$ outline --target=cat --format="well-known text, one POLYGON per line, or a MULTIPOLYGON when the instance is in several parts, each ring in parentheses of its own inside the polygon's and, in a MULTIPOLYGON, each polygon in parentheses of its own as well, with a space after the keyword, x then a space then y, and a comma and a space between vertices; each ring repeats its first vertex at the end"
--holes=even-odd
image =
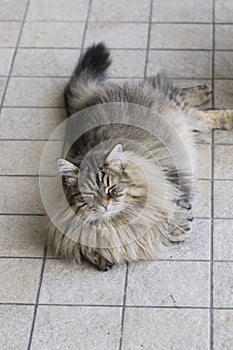
MULTIPOLYGON (((114 83, 107 79, 106 73, 111 63, 110 52, 102 42, 91 46, 80 56, 78 63, 64 91, 65 105, 68 117, 78 112, 85 112, 87 120, 98 117, 100 121, 103 115, 115 114, 116 122, 103 123, 82 134, 73 144, 65 157, 58 160, 59 177, 68 205, 66 209, 58 211, 56 217, 63 222, 65 229, 63 233, 56 225, 54 217, 48 221, 48 234, 50 245, 54 248, 56 255, 73 260, 79 263, 85 258, 99 269, 105 271, 115 264, 143 260, 152 260, 158 258, 164 241, 183 241, 190 235, 192 224, 192 186, 195 164, 195 137, 198 132, 209 131, 214 128, 225 129, 233 129, 233 112, 229 110, 202 110, 198 108, 210 100, 212 92, 204 85, 181 89, 174 86, 162 72, 141 82, 114 83), (123 122, 135 114, 143 119, 143 128, 123 122), (166 147, 160 142, 162 137, 166 147), (135 142, 140 145, 137 150, 135 142)), ((79 129, 79 116, 69 130, 75 134, 79 129)))

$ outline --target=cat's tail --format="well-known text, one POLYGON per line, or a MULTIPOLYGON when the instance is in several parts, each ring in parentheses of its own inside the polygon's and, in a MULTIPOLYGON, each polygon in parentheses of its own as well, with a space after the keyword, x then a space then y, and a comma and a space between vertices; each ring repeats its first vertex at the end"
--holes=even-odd
POLYGON ((70 80, 64 91, 65 105, 68 116, 84 108, 86 108, 85 101, 89 99, 93 93, 96 88, 96 84, 100 84, 106 77, 106 71, 111 63, 110 52, 103 43, 99 43, 93 45, 86 50, 84 54, 80 56, 77 66, 74 70, 70 80))

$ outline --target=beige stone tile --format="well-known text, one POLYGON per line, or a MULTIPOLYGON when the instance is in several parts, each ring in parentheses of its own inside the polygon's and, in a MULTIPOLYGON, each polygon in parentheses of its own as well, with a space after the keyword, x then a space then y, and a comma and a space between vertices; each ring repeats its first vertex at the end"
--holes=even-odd
POLYGON ((215 4, 215 22, 218 23, 218 22, 225 23, 231 23, 233 22, 232 17, 233 19, 233 5, 232 1, 222 0, 224 1, 216 1, 215 4))
POLYGON ((45 217, 35 216, 8 216, 0 215, 0 256, 22 256, 33 257, 43 257, 45 236, 45 217))
POLYGON ((223 24, 225 25, 215 25, 215 48, 218 50, 231 50, 233 45, 233 26, 231 25, 227 25, 223 24))
POLYGON ((0 47, 14 47, 17 41, 18 36, 20 29, 21 24, 18 22, 0 22, 0 34, 1 32, 0 41, 0 47))
POLYGON ((22 20, 24 15, 25 9, 26 11, 27 0, 9 0, 5 1, 1 1, 0 4, 0 20, 7 21, 5 20, 13 21, 22 20))
POLYGON ((232 99, 233 91, 233 80, 215 80, 215 108, 227 108, 232 109, 233 107, 233 97, 232 99))
POLYGON ((0 305, 0 324, 1 332, 0 345, 1 349, 13 350, 18 349, 26 349, 29 341, 29 338, 32 321, 34 306, 18 305, 0 305))
POLYGON ((214 184, 214 217, 221 218, 233 217, 232 207, 233 207, 233 181, 229 181, 225 180, 227 181, 215 181, 214 184))
POLYGON ((63 78, 10 78, 8 87, 4 103, 4 106, 13 107, 52 107, 63 107, 64 104, 63 99, 63 91, 68 79, 63 78))
POLYGON ((1 196, 0 197, 0 213, 5 214, 44 214, 44 210, 42 204, 39 188, 39 179, 36 177, 11 177, 1 176, 0 179, 1 196))
POLYGON ((153 75, 161 71, 165 71, 170 78, 198 78, 207 79, 211 77, 211 53, 202 51, 171 51, 167 50, 163 51, 155 51, 151 50, 149 53, 149 59, 147 72, 147 76, 153 75))
POLYGON ((222 51, 220 52, 216 51, 215 54, 215 62, 214 66, 215 70, 215 78, 224 78, 226 79, 233 78, 233 53, 229 51, 222 51))
POLYGON ((196 145, 197 151, 197 160, 196 164, 197 172, 197 176, 198 178, 209 179, 211 178, 211 145, 209 144, 198 144, 196 145))
POLYGON ((213 231, 213 254, 214 260, 233 260, 233 252, 232 248, 233 244, 233 239, 232 230, 233 220, 224 220, 218 219, 220 220, 214 220, 213 231))
POLYGON ((121 305, 123 301, 123 297, 125 277, 125 266, 118 266, 106 272, 99 271, 88 264, 74 265, 70 262, 59 260, 47 260, 46 262, 43 280, 40 297, 40 303, 65 304, 100 304, 121 305))
POLYGON ((72 350, 80 349, 103 349, 101 350, 117 349, 119 345, 121 308, 101 307, 81 307, 59 306, 39 306, 32 343, 32 350, 42 350, 40 348, 57 350, 64 348, 72 350))
POLYGON ((9 48, 0 48, 0 75, 8 75, 10 68, 13 56, 14 50, 9 48))
POLYGON ((42 0, 31 0, 30 3, 26 19, 32 21, 36 20, 41 21, 54 21, 52 20, 61 21, 84 21, 86 20, 88 5, 88 0, 78 0, 80 1, 72 0, 48 0, 50 1, 42 0))
POLYGON ((142 262, 139 264, 131 264, 129 267, 129 271, 127 292, 126 305, 167 306, 173 306, 177 307, 182 306, 204 307, 209 305, 209 263, 201 262, 161 261, 156 261, 154 262, 142 262))
POLYGON ((233 263, 231 262, 215 262, 214 264, 213 279, 213 306, 215 307, 219 307, 232 308, 233 306, 233 292, 232 294, 233 288, 233 263))
POLYGON ((215 179, 233 179, 233 165, 232 163, 233 145, 215 145, 214 152, 214 175, 215 179))
POLYGON ((146 49, 147 45, 147 36, 148 24, 142 23, 102 23, 93 23, 89 22, 86 35, 85 46, 86 47, 90 45, 94 42, 104 41, 107 46, 111 48, 115 48, 122 49, 120 48, 131 49, 131 48, 138 49, 136 48, 146 49))
POLYGON ((2 99, 5 87, 6 82, 6 78, 0 78, 0 104, 2 101, 2 99))
POLYGON ((19 49, 17 52, 12 72, 12 75, 21 76, 41 76, 50 77, 48 76, 66 77, 70 76, 75 66, 78 61, 80 50, 78 49, 26 49, 19 49))
POLYGON ((194 185, 193 190, 193 215, 196 217, 204 217, 208 218, 210 217, 211 197, 211 184, 210 180, 198 180, 196 184, 194 185))
POLYGON ((34 259, 12 258, 2 258, 0 261, 0 285, 5 287, 0 289, 0 303, 11 303, 15 302, 20 303, 35 303, 42 263, 42 259, 34 259))
POLYGON ((233 320, 233 314, 232 310, 214 310, 213 315, 213 349, 216 350, 231 350, 233 347, 233 336, 232 332, 233 320))
POLYGON ((126 4, 124 0, 119 0, 116 2, 105 0, 94 0, 92 3, 90 17, 90 21, 126 21, 131 22, 129 21, 135 22, 139 21, 140 22, 149 20, 150 4, 149 0, 142 1, 138 0, 131 1, 126 4), (127 10, 126 8, 127 5, 127 10))
POLYGON ((181 1, 177 0, 154 0, 153 13, 152 21, 156 21, 177 22, 212 22, 212 0, 197 0, 194 5, 192 0, 181 1))
POLYGON ((168 247, 166 253, 166 257, 171 259, 178 260, 209 260, 210 256, 210 237, 211 233, 210 220, 206 219, 194 219, 192 232, 190 236, 186 241, 178 243, 171 243, 168 247))
POLYGON ((227 131, 229 130, 214 130, 214 140, 215 144, 221 143, 224 144, 233 144, 233 130, 227 131))
POLYGON ((42 108, 41 109, 35 108, 2 108, 1 119, 0 138, 3 139, 48 139, 50 135, 63 120, 65 120, 65 111, 62 109, 58 109, 54 108, 50 109, 42 108))
POLYGON ((1 151, 0 156, 0 162, 1 166, 0 173, 2 175, 39 175, 39 169, 41 156, 46 142, 40 141, 0 141, 0 147, 1 151))
POLYGON ((112 77, 143 77, 144 75, 144 68, 146 56, 146 51, 142 50, 112 50, 111 54, 113 62, 109 70, 109 76, 112 77))
POLYGON ((123 350, 140 349, 148 349, 165 350, 169 349, 176 350, 187 350, 208 349, 209 341, 209 321, 208 310, 172 309, 164 309, 132 308, 126 308, 124 325, 123 342, 123 350))
POLYGON ((150 49, 212 49, 212 24, 157 24, 152 24, 151 28, 150 45, 150 49))
POLYGON ((26 22, 23 29, 22 35, 20 41, 19 46, 24 47, 48 47, 50 48, 55 47, 59 47, 80 48, 81 46, 82 39, 84 27, 84 23, 52 22, 49 23, 45 22, 26 22))

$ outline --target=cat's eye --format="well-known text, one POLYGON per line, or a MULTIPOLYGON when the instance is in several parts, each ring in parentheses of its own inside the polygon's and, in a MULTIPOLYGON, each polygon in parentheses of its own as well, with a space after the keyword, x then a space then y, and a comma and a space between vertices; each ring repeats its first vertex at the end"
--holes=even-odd
POLYGON ((108 190, 108 195, 110 195, 112 197, 117 197, 118 195, 118 193, 115 187, 113 187, 108 190))

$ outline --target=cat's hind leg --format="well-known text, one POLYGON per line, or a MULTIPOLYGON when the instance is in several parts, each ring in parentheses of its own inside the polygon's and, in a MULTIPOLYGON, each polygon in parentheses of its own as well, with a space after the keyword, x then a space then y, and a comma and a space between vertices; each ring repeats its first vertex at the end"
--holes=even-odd
POLYGON ((186 103, 193 107, 200 107, 206 105, 210 100, 212 95, 212 91, 204 84, 203 85, 199 85, 192 87, 180 89, 178 95, 177 93, 176 99, 186 103))

